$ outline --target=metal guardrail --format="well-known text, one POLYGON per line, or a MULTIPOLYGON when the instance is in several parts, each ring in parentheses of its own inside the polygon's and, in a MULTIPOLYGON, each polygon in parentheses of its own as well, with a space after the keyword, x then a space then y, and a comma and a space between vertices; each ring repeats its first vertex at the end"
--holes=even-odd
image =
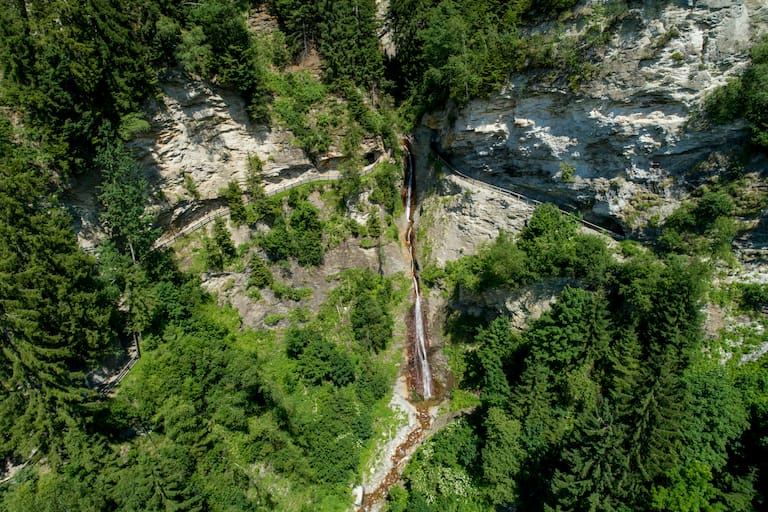
POLYGON ((101 396, 106 396, 121 382, 136 363, 139 359, 139 356, 133 356, 126 364, 117 375, 116 375, 108 382, 99 388, 99 392, 101 396))
MULTIPOLYGON (((469 176, 455 168, 441 155, 433 149, 431 149, 432 154, 440 161, 440 163, 455 175, 478 186, 491 189, 503 194, 513 197, 521 201, 526 202, 535 206, 543 204, 543 202, 527 196, 518 192, 488 183, 469 176)), ((558 207, 561 212, 574 218, 580 222, 584 226, 600 232, 609 236, 617 240, 624 240, 626 237, 609 229, 590 222, 585 220, 580 216, 558 207)))
MULTIPOLYGON (((222 206, 187 225, 167 239, 156 241, 151 250, 155 251, 167 246, 179 238, 195 231, 219 217, 226 215, 229 210, 227 206, 222 206)), ((324 173, 301 177, 288 183, 279 184, 273 187, 265 188, 265 195, 273 196, 292 188, 311 183, 334 181, 341 179, 341 171, 329 171, 324 173)), ((99 394, 106 397, 122 381, 139 359, 138 352, 122 367, 120 371, 106 383, 99 387, 99 394)), ((363 168, 360 173, 361 177, 370 174, 383 159, 383 154, 377 161, 363 168)), ((244 180, 239 183, 241 187, 245 185, 244 180)), ((95 246, 91 252, 95 252, 95 246)))
MULTIPOLYGON (((225 216, 229 210, 228 206, 223 206, 186 225, 177 232, 165 239, 159 238, 152 247, 151 252, 164 248, 170 245, 180 238, 195 231, 208 224, 217 218, 225 216)), ((324 173, 301 177, 288 183, 282 183, 272 187, 265 187, 265 193, 268 197, 273 196, 299 186, 314 183, 333 181, 338 181, 342 176, 341 172, 337 171, 328 171, 324 173)), ((360 172, 360 176, 365 176, 373 172, 376 166, 383 161, 384 155, 373 163, 363 168, 360 172)), ((241 180, 237 182, 242 188, 246 185, 245 180, 241 180)))

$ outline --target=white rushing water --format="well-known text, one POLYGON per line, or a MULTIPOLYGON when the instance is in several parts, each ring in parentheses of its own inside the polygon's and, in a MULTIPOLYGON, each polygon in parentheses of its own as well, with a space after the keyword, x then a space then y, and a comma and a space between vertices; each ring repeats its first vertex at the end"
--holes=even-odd
MULTIPOLYGON (((410 247, 410 232, 412 220, 411 206, 414 178, 413 159, 410 151, 406 148, 408 159, 408 182, 406 188, 407 192, 405 206, 405 217, 408 224, 407 241, 410 247)), ((412 263, 413 261, 413 253, 411 249, 412 263)))
POLYGON ((413 194, 415 170, 413 164, 413 160, 410 150, 405 147, 408 159, 408 178, 405 209, 406 220, 408 227, 406 234, 406 243, 409 249, 413 279, 415 297, 414 314, 415 337, 414 344, 414 359, 416 363, 421 383, 423 398, 427 399, 432 397, 432 382, 431 373, 427 356, 427 343, 422 306, 422 298, 418 278, 417 266, 413 244, 413 223, 411 206, 413 194))
POLYGON ((431 373, 427 357, 426 340, 423 318, 421 294, 415 276, 414 279, 414 285, 416 293, 414 312, 414 319, 416 335, 415 345, 416 351, 416 359, 420 368, 421 381, 423 390, 423 397, 426 399, 431 398, 432 394, 431 383, 431 373))

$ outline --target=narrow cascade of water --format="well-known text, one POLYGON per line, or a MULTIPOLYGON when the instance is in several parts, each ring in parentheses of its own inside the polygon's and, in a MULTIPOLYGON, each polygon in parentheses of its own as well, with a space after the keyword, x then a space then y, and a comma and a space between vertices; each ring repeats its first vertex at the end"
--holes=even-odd
POLYGON ((416 294, 414 311, 416 336, 416 356, 420 368, 422 389, 424 398, 429 398, 432 396, 431 381, 431 373, 427 357, 426 344, 426 339, 423 320, 421 293, 420 295, 417 282, 415 284, 417 292, 416 294))
POLYGON ((427 352, 427 340, 422 307, 422 299, 418 276, 418 268, 415 256, 412 206, 415 175, 415 170, 409 145, 405 141, 404 146, 407 157, 407 177, 405 210, 406 220, 408 224, 405 241, 411 261, 415 300, 414 307, 414 315, 415 337, 413 345, 413 355, 423 398, 428 399, 432 397, 432 381, 427 352))
MULTIPOLYGON (((433 383, 427 355, 428 341, 424 320, 423 303, 419 280, 418 265, 415 255, 415 236, 413 216, 415 169, 408 139, 403 139, 402 144, 406 155, 404 180, 406 189, 405 200, 406 232, 404 241, 410 260, 414 293, 414 334, 408 349, 415 365, 414 375, 409 375, 408 381, 425 400, 433 397, 433 383)), ((368 493, 364 487, 360 489, 362 502, 358 512, 368 512, 378 509, 376 505, 385 499, 390 488, 399 480, 405 465, 425 436, 430 427, 432 420, 428 401, 417 404, 405 402, 408 393, 407 386, 399 397, 405 404, 404 411, 409 411, 409 422, 406 426, 407 432, 389 457, 388 464, 389 469, 375 487, 368 493)))
MULTIPOLYGON (((413 160, 412 156, 409 150, 406 148, 407 157, 408 157, 406 193, 405 212, 405 217, 408 224, 408 230, 406 240, 410 248, 410 232, 412 224, 412 216, 411 209, 413 186, 414 179, 413 160)), ((411 258, 413 255, 411 249, 411 258)))

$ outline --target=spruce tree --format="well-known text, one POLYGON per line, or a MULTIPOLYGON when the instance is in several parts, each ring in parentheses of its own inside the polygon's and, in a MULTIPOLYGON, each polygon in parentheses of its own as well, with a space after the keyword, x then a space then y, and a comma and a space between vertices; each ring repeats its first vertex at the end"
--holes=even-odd
POLYGON ((70 227, 70 219, 54 197, 46 192, 46 182, 32 164, 34 152, 14 142, 13 132, 5 119, 0 119, 0 376, 6 395, 0 403, 4 441, 1 455, 16 454, 26 459, 32 450, 57 442, 63 425, 77 424, 79 415, 77 410, 90 393, 85 389, 82 371, 105 346, 112 337, 110 317, 113 310, 96 275, 95 260, 80 250, 70 227))

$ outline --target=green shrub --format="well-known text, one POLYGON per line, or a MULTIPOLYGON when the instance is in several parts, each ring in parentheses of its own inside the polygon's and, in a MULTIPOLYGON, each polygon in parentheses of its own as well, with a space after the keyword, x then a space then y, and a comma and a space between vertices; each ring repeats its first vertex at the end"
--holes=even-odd
POLYGON ((270 286, 270 288, 278 299, 286 298, 297 302, 309 298, 313 293, 312 288, 305 287, 297 288, 293 288, 283 283, 275 281, 270 286))
POLYGON ((564 182, 569 183, 573 183, 575 180, 575 176, 576 168, 571 164, 565 162, 561 162, 559 168, 560 166, 560 172, 561 178, 564 182))
POLYGON ((401 171, 398 165, 387 162, 378 165, 372 175, 374 186, 370 195, 370 200, 382 206, 389 212, 393 212, 397 210, 398 205, 401 201, 399 191, 398 182, 401 171))
POLYGON ((263 320, 264 324, 268 326, 274 326, 278 324, 285 316, 281 314, 275 313, 270 313, 265 316, 263 320))
POLYGON ((716 123, 727 123, 743 117, 752 123, 752 139, 755 144, 764 147, 768 147, 768 91, 768 46, 768 37, 751 49, 752 63, 740 79, 733 79, 710 95, 705 102, 704 109, 712 121, 716 123))
POLYGON ((249 268, 248 288, 254 287, 258 289, 264 288, 270 286, 273 282, 273 275, 266 263, 258 254, 255 253, 250 257, 249 268))
POLYGON ((387 309, 387 302, 381 298, 370 293, 363 293, 353 305, 350 317, 355 338, 367 350, 378 352, 385 348, 392 336, 393 321, 387 309))
POLYGON ((327 93, 325 86, 306 71, 295 73, 274 74, 270 76, 270 84, 273 90, 278 96, 273 105, 273 109, 295 137, 300 147, 311 156, 326 152, 331 142, 328 130, 319 130, 313 127, 309 115, 310 109, 326 97, 327 93))
POLYGON ((309 322, 312 316, 310 310, 305 307, 298 307, 291 310, 288 314, 288 318, 291 322, 304 323, 309 322))
POLYGON ((756 311, 766 310, 768 307, 768 284, 764 283, 740 283, 739 288, 741 293, 740 304, 744 309, 756 311))
POLYGON ((199 200, 200 198, 200 194, 195 182, 191 175, 185 172, 183 186, 187 191, 194 199, 199 200))
POLYGON ((262 298, 261 292, 259 288, 255 287, 248 287, 246 291, 246 295, 253 301, 256 302, 260 301, 262 298))

